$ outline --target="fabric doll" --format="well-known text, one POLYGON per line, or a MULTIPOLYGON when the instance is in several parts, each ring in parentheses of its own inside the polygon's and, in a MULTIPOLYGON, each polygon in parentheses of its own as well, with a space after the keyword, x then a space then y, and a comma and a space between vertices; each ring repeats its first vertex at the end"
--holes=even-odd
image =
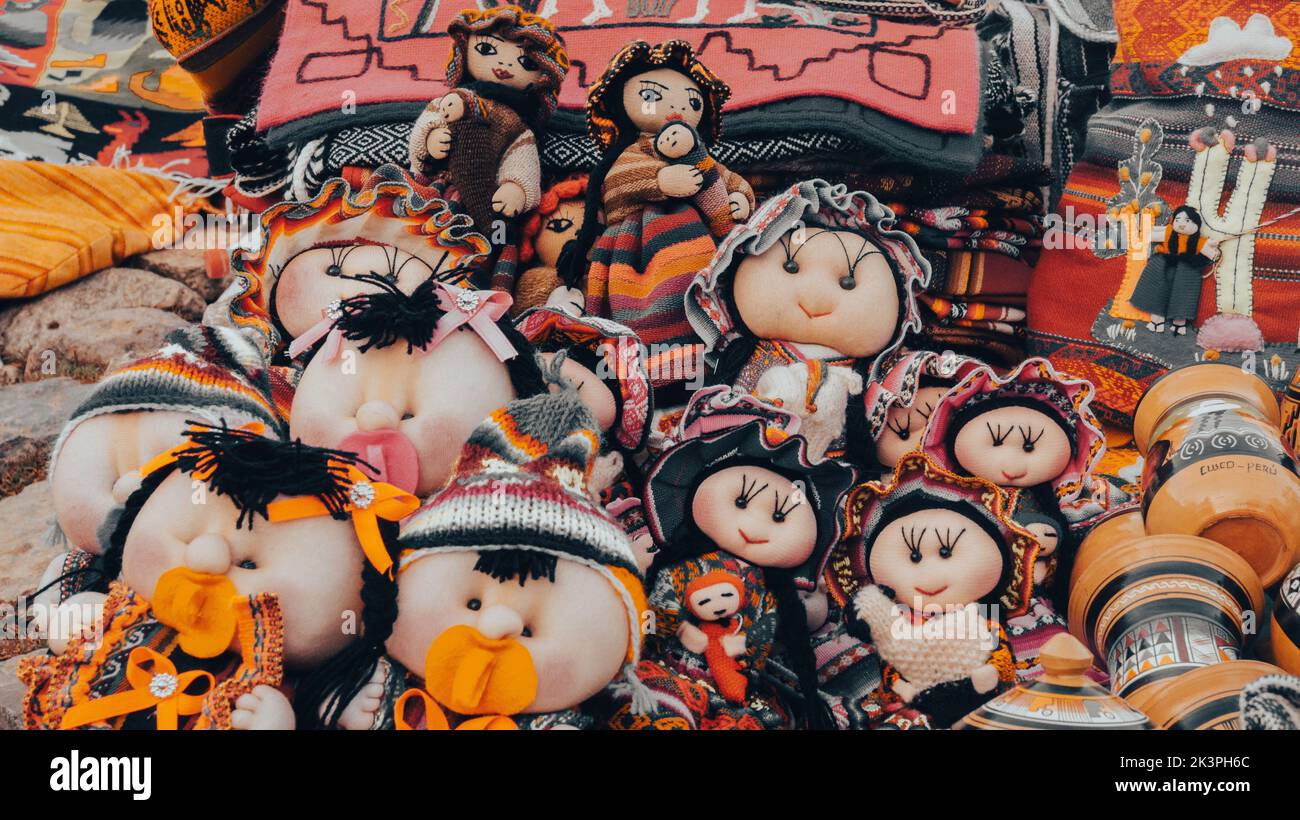
POLYGON ((1169 225, 1164 228, 1165 238, 1152 246, 1150 256, 1129 300, 1133 306, 1152 314, 1146 328, 1157 333, 1166 331, 1166 321, 1170 322, 1172 333, 1185 336, 1187 322, 1195 320, 1199 306, 1204 268, 1218 256, 1217 242, 1201 235, 1203 219, 1195 207, 1183 205, 1174 210, 1169 225))
POLYGON ((327 665, 300 703, 299 716, 316 715, 328 727, 420 729, 535 729, 591 726, 592 720, 580 707, 616 679, 622 680, 639 658, 645 600, 640 573, 623 529, 589 498, 585 482, 600 440, 593 416, 570 388, 561 392, 512 402, 483 421, 463 447, 453 479, 403 526, 396 588, 380 587, 386 619, 366 623, 368 639, 327 665))
POLYGON ((603 75, 591 86, 587 101, 587 129, 604 156, 589 178, 583 229, 560 261, 561 278, 572 287, 586 279, 586 309, 589 314, 611 318, 633 329, 646 345, 695 344, 698 340, 682 312, 681 300, 690 276, 707 265, 721 237, 710 229, 721 230, 728 218, 744 221, 754 208, 753 192, 746 180, 719 164, 714 165, 728 192, 724 212, 702 215, 697 197, 703 186, 704 174, 688 163, 664 161, 654 149, 655 136, 670 120, 696 128, 706 146, 717 142, 722 132, 722 106, 731 94, 728 86, 699 61, 688 43, 676 40, 654 46, 640 40, 627 46, 611 60, 603 75), (603 208, 603 226, 597 216, 603 208))
POLYGON ((476 228, 488 235, 496 218, 510 219, 537 207, 541 194, 541 169, 537 146, 537 133, 556 109, 559 90, 570 65, 563 41, 550 21, 512 5, 483 9, 464 9, 447 27, 452 45, 447 67, 448 94, 430 103, 414 124, 409 141, 410 169, 427 177, 443 169, 476 228))
POLYGON ((679 626, 678 638, 686 648, 705 657, 711 677, 724 697, 734 703, 744 703, 748 682, 737 659, 745 651, 746 635, 737 616, 745 602, 747 592, 744 581, 738 575, 722 570, 714 570, 695 579, 686 587, 685 607, 690 617, 679 626))
POLYGON ((913 351, 903 355, 883 372, 881 379, 868 385, 864 397, 868 450, 865 462, 878 464, 887 476, 891 474, 899 458, 904 454, 920 447, 929 417, 947 391, 981 363, 977 360, 953 352, 913 351))
POLYGON ((519 266, 528 266, 518 276, 492 280, 494 289, 507 289, 513 291, 514 299, 510 312, 511 318, 516 318, 530 308, 548 304, 563 307, 573 313, 582 314, 586 296, 579 290, 569 291, 560 280, 557 266, 562 250, 582 230, 588 177, 584 174, 560 181, 544 192, 536 211, 529 215, 522 228, 519 255, 519 266))
POLYGON ((674 119, 670 114, 670 121, 659 130, 652 143, 658 157, 668 164, 686 164, 698 170, 701 176, 701 186, 694 199, 697 208, 709 221, 710 232, 716 237, 724 237, 735 224, 728 202, 728 190, 717 163, 710 154, 703 139, 695 128, 680 119, 674 119))
POLYGON ((848 498, 849 536, 848 551, 853 572, 844 593, 851 632, 872 643, 886 664, 879 699, 886 707, 907 705, 928 717, 933 726, 947 727, 1016 681, 1015 659, 996 612, 990 616, 989 605, 996 605, 1014 615, 1023 614, 1032 590, 1032 567, 1039 547, 1032 534, 1011 520, 1005 493, 986 480, 949 473, 920 452, 904 454, 889 482, 869 482, 855 488, 848 498))
POLYGON ((746 577, 752 603, 745 627, 745 660, 753 675, 760 676, 775 639, 781 643, 787 667, 795 670, 804 720, 815 726, 831 726, 817 687, 816 671, 808 638, 807 617, 797 591, 813 589, 830 549, 840 536, 841 499, 857 476, 854 468, 831 461, 809 462, 804 439, 781 432, 769 439, 765 420, 759 419, 687 439, 662 455, 647 471, 645 509, 651 532, 660 547, 653 566, 651 602, 657 613, 653 641, 662 658, 676 651, 677 629, 686 611, 688 587, 694 579, 718 568, 746 577))
POLYGON ((922 326, 915 295, 927 283, 930 271, 910 237, 889 227, 892 213, 868 194, 816 179, 799 183, 765 202, 745 225, 733 231, 689 286, 686 301, 687 318, 705 344, 705 358, 715 369, 712 381, 760 395, 759 382, 774 368, 789 366, 808 371, 802 378, 779 380, 797 387, 766 398, 800 414, 806 428, 830 427, 834 432, 827 457, 844 455, 846 423, 860 424, 860 405, 847 397, 877 379, 878 360, 896 351, 906 333, 922 326), (858 378, 827 378, 837 367, 854 370, 858 378))
POLYGON ((29 687, 23 714, 27 728, 293 728, 293 709, 282 690, 292 685, 293 679, 357 639, 339 627, 341 615, 367 608, 363 584, 392 585, 389 552, 399 521, 418 507, 418 499, 390 485, 367 479, 352 455, 264 436, 260 424, 246 429, 193 425, 182 444, 154 458, 142 468, 143 482, 127 501, 105 554, 96 562, 97 583, 63 606, 103 605, 95 629, 69 641, 60 656, 23 659, 18 676, 29 687))

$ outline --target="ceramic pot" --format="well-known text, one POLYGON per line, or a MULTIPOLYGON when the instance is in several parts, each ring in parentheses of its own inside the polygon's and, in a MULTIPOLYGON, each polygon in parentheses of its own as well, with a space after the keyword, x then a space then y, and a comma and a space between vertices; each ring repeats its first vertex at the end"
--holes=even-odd
POLYGON ((1280 404, 1281 417, 1280 422, 1280 429, 1283 441, 1290 450, 1295 453, 1300 442, 1300 371, 1297 371, 1288 385, 1280 404))
POLYGON ((1134 419, 1134 439, 1145 460, 1143 475, 1143 514, 1147 533, 1200 535, 1228 546, 1249 561, 1266 588, 1275 584, 1295 565, 1300 548, 1300 479, 1293 456, 1281 439, 1279 406, 1266 382, 1231 365, 1199 364, 1172 371, 1156 381, 1140 400, 1134 419))
POLYGON ((1199 668, 1173 678, 1159 681, 1141 689, 1127 699, 1131 706, 1147 714, 1157 729, 1174 729, 1197 730, 1207 729, 1234 730, 1242 729, 1240 717, 1240 694, 1243 687, 1261 677, 1283 673, 1277 667, 1264 662, 1238 660, 1199 668))
POLYGON ((1201 667, 1240 659, 1248 629, 1257 628, 1264 601, 1264 590, 1252 567, 1240 556, 1214 541, 1194 536, 1162 535, 1141 538, 1099 553, 1079 567, 1079 573, 1071 589, 1068 621, 1071 633, 1093 651, 1109 672, 1112 691, 1125 697, 1150 684, 1201 667))
POLYGON ((1271 617, 1270 643, 1273 662, 1292 674, 1300 674, 1300 566, 1296 566, 1284 579, 1277 590, 1271 617))
POLYGON ((1023 682, 978 708, 954 725, 954 729, 993 730, 1016 729, 1149 729, 1153 727, 1148 717, 1085 676, 1093 661, 1092 653, 1074 637, 1063 633, 1052 638, 1043 645, 1038 658, 1045 672, 1037 679, 1023 682))
POLYGON ((1101 522, 1096 524, 1080 544, 1076 553, 1070 581, 1071 588, 1079 575, 1079 568, 1088 564, 1098 555, 1110 549, 1146 536, 1145 528, 1140 508, 1131 507, 1105 517, 1101 522))

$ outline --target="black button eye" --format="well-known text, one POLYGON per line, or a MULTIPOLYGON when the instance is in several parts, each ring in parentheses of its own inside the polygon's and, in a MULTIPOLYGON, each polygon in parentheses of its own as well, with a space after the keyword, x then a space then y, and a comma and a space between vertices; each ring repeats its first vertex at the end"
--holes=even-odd
POLYGON ((856 279, 851 275, 840 278, 839 283, 840 287, 845 290, 853 290, 856 286, 856 279))
POLYGON ((772 513, 772 520, 777 523, 780 523, 784 521, 786 517, 785 513, 777 512, 772 513))
POLYGON ((336 264, 331 264, 326 269, 326 275, 333 277, 339 277, 343 273, 340 265, 336 264))
POLYGON ((744 497, 737 497, 735 500, 735 506, 740 509, 746 509, 748 504, 748 500, 744 497))
POLYGON ((1030 453, 1034 451, 1035 447, 1034 443, 1030 442, 1025 442, 1023 445, 1023 449, 1025 453, 1030 453))
POLYGON ((529 627, 524 627, 521 633, 521 636, 526 638, 531 637, 533 633, 529 627))
POLYGON ((245 559, 238 564, 239 567, 243 569, 252 570, 257 568, 256 562, 250 559, 245 559))
POLYGON ((789 259, 784 262, 783 267, 784 270, 792 274, 798 273, 800 269, 798 262, 792 259, 789 259))
POLYGON ((474 599, 470 599, 467 603, 467 608, 472 611, 476 611, 480 610, 482 605, 481 600, 476 598, 474 599))

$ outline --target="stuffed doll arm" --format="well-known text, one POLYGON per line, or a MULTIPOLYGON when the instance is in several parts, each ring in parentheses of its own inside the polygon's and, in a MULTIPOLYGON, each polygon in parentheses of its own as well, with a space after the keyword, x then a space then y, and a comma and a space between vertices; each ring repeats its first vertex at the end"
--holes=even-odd
MULTIPOLYGON (((605 224, 613 225, 632 215, 649 203, 665 201, 669 196, 660 187, 660 171, 669 167, 667 163, 657 157, 652 147, 639 142, 627 147, 614 162, 605 179, 602 190, 602 199, 607 219, 605 224)), ((700 173, 689 166, 679 166, 696 172, 700 173)))
POLYGON ((755 197, 752 187, 744 177, 739 174, 728 169, 720 163, 716 163, 716 167, 727 189, 729 202, 731 203, 733 220, 740 221, 747 219, 752 213, 756 203, 755 197))
POLYGON ((541 167, 535 136, 532 131, 525 129, 511 144, 502 157, 496 180, 498 188, 493 197, 493 209, 507 218, 535 210, 541 202, 541 167))
POLYGON ((682 621, 677 630, 678 639, 684 648, 693 653, 702 655, 707 651, 708 639, 704 632, 690 622, 682 621))

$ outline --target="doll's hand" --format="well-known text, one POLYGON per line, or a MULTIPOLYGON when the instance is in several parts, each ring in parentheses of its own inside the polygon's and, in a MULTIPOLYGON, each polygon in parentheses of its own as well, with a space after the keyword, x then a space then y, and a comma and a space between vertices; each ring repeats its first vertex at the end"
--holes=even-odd
POLYGON ((746 635, 743 633, 726 635, 721 638, 721 646, 728 657, 735 658, 744 654, 746 650, 746 635))
POLYGON ((426 149, 430 159, 437 161, 445 159, 449 156, 452 145, 452 135, 449 127, 441 126, 431 130, 426 139, 426 149))
POLYGON ((376 716, 381 707, 384 690, 384 683, 387 673, 387 664, 381 660, 370 680, 344 709, 339 718, 338 728, 348 730, 370 730, 374 724, 376 716))
POLYGON ((689 623, 682 623, 677 630, 678 639, 688 651, 698 654, 702 654, 706 651, 708 643, 707 636, 697 627, 689 623))
POLYGON ((1048 568, 1047 562, 1043 561, 1036 561, 1034 566, 1033 575, 1033 579, 1035 586, 1041 584, 1046 576, 1048 568))
POLYGON ((53 467, 50 481, 55 513, 60 527, 72 546, 96 555, 102 553, 98 532, 109 513, 123 504, 140 483, 139 467, 155 456, 183 442, 183 434, 188 426, 186 413, 157 411, 107 414, 89 419, 77 425, 66 440, 53 467))
POLYGON ((293 730, 296 726, 295 713, 289 700, 279 689, 266 685, 259 685, 250 692, 239 697, 231 714, 231 726, 237 730, 293 730))
POLYGON ((970 677, 972 684, 976 692, 982 694, 992 691, 997 686, 999 679, 998 671, 992 664, 986 664, 973 671, 970 677))
POLYGON ((523 189, 517 182, 507 181, 498 187, 493 197, 492 206, 493 210, 508 218, 513 217, 521 213, 526 203, 526 195, 523 189))
POLYGON ((585 309, 585 296, 580 289, 561 286, 551 292, 546 301, 546 305, 560 308, 571 315, 577 317, 583 316, 585 309))
POLYGON ((1220 255, 1219 246, 1219 240, 1207 240, 1202 252, 1208 259, 1213 260, 1217 259, 1220 255))
MULTIPOLYGON (((48 621, 43 625, 50 652, 55 655, 63 655, 73 639, 78 637, 93 639, 101 627, 104 601, 108 598, 103 593, 93 592, 83 592, 71 596, 65 601, 47 610, 49 614, 48 621)), ((98 641, 94 641, 94 645, 98 647, 98 641)))
POLYGON ((657 181, 661 192, 666 196, 680 198, 693 196, 702 188, 703 182, 702 172, 692 166, 683 164, 675 164, 666 166, 660 169, 657 175, 657 181))
POLYGON ((919 692, 919 688, 914 684, 904 679, 900 679, 894 683, 893 688, 894 692, 905 702, 910 703, 919 692))
POLYGON ((728 199, 731 210, 731 215, 734 221, 738 222, 742 222, 748 219, 750 215, 750 205, 746 196, 740 192, 733 192, 728 195, 728 199))
POLYGON ((458 121, 463 117, 466 109, 464 101, 460 94, 453 92, 446 95, 438 102, 437 107, 446 122, 451 123, 458 121))

